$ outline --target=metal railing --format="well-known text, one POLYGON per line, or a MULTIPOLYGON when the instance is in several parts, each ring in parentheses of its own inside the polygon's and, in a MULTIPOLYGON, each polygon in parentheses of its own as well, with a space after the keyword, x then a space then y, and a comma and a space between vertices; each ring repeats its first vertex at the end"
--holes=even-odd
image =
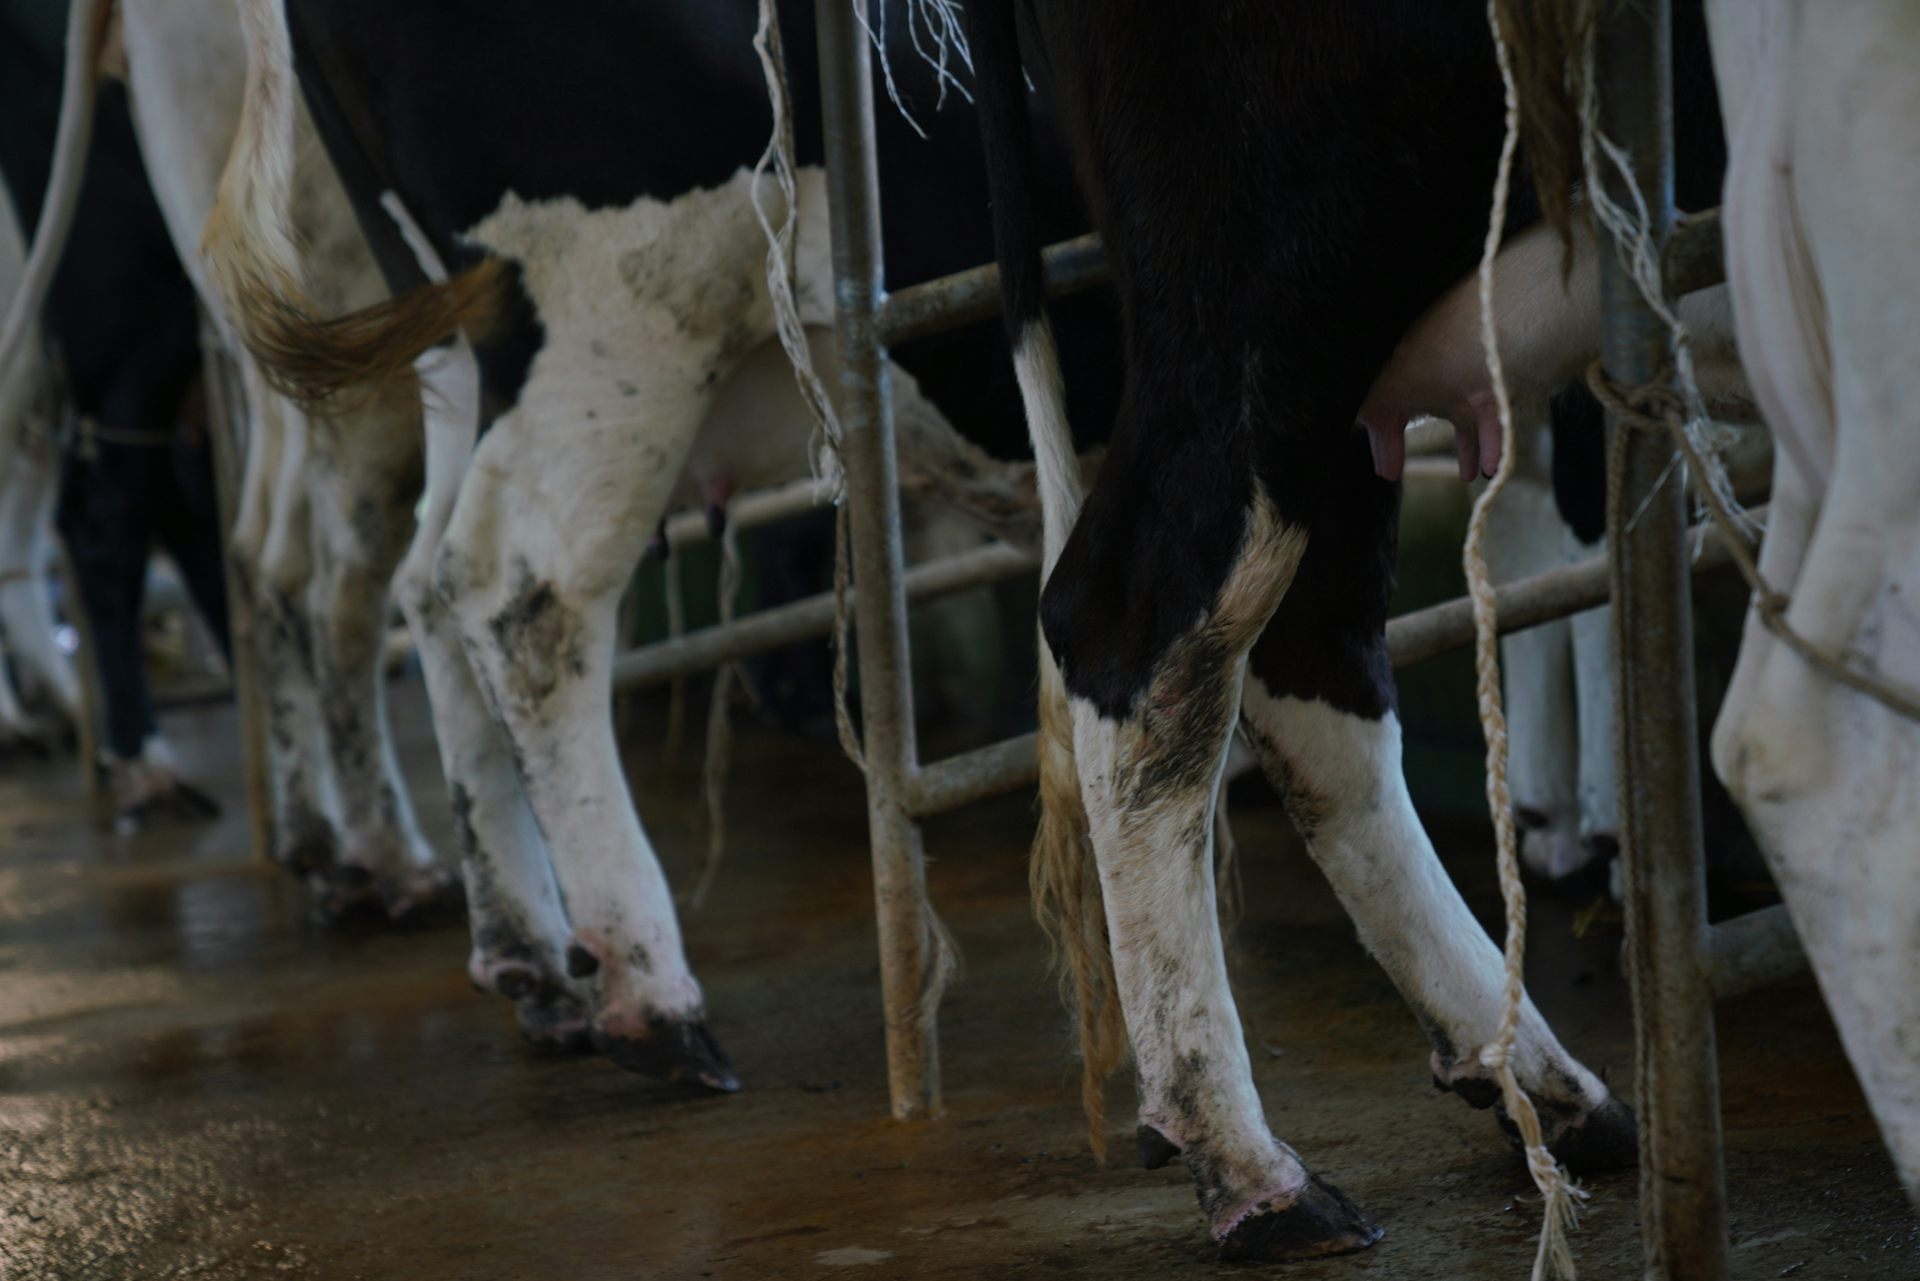
MULTIPOLYGON (((1499 627, 1511 632, 1613 600, 1630 967, 1638 1046, 1642 1157, 1651 1204, 1641 1207, 1649 1274, 1675 1281, 1723 1281, 1726 1240, 1711 1002, 1800 972, 1806 964, 1782 907, 1714 927, 1706 923, 1688 577, 1729 558, 1716 534, 1691 556, 1681 471, 1665 438, 1629 431, 1623 471, 1609 494, 1609 554, 1499 588, 1499 627)), ((1031 734, 922 766, 911 705, 906 621, 908 604, 1032 569, 1031 556, 997 544, 907 571, 903 563, 886 348, 997 314, 998 270, 990 265, 886 294, 868 42, 847 2, 817 10, 843 403, 843 446, 852 529, 867 792, 892 1114, 902 1119, 940 1111, 937 1011, 923 999, 935 945, 927 916, 920 820, 1034 782, 1031 734)), ((1672 218, 1668 0, 1619 7, 1601 42, 1607 130, 1634 155, 1640 185, 1660 201, 1656 229, 1676 296, 1722 280, 1717 217, 1672 218)), ((833 601, 823 595, 621 655, 615 673, 620 686, 669 679, 830 630, 833 601)), ((1608 254, 1602 257, 1606 368, 1627 384, 1652 378, 1664 354, 1664 336, 1608 254)), ((1387 640, 1396 667, 1472 644, 1471 608, 1463 598, 1392 619, 1387 640)), ((1045 252, 1050 295, 1092 286, 1105 275, 1098 242, 1089 235, 1045 252)), ((703 538, 697 515, 669 523, 670 537, 703 538)), ((780 512, 819 504, 796 489, 780 512)))

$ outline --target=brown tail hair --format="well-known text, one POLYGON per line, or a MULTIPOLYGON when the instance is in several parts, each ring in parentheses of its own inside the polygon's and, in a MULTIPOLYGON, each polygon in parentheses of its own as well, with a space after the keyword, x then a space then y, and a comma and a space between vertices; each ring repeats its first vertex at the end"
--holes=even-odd
POLYGON ((1101 888, 1075 759, 1071 714, 1062 677, 1042 637, 1040 655, 1038 760, 1040 816, 1030 860, 1030 894, 1036 919, 1051 942, 1064 998, 1077 1013, 1082 1064, 1081 1092, 1090 1145, 1097 1160, 1106 1160, 1106 1081, 1124 1062, 1127 1044, 1101 888))
POLYGON ((1600 7, 1596 0, 1495 0, 1495 14, 1511 60, 1519 104, 1521 140, 1538 194, 1544 219, 1571 249, 1572 189, 1584 176, 1579 105, 1588 90, 1587 52, 1597 28, 1600 7))
POLYGON ((271 386, 298 402, 337 408, 344 399, 414 381, 414 359, 459 330, 480 336, 496 322, 503 309, 503 264, 490 258, 446 280, 430 283, 373 306, 337 317, 322 317, 301 281, 300 258, 290 212, 294 164, 294 104, 297 93, 285 14, 280 0, 242 0, 240 12, 250 60, 241 123, 202 242, 204 256, 228 309, 230 321, 271 386))
MULTIPOLYGON (((1015 15, 1010 0, 977 0, 963 14, 975 59, 976 95, 990 190, 1005 323, 1034 452, 1043 516, 1043 586, 1062 550, 1083 499, 1084 488, 1070 433, 1053 332, 1044 307, 1045 283, 1032 204, 1033 168, 1015 15)), ((1104 1082, 1123 1061, 1127 1045, 1101 891, 1075 759, 1072 718, 1065 683, 1044 635, 1039 644, 1039 772, 1041 814, 1030 863, 1030 886, 1035 916, 1053 944, 1064 992, 1078 1013, 1082 1060, 1082 1096, 1093 1152, 1104 1161, 1106 1136, 1104 1082)))

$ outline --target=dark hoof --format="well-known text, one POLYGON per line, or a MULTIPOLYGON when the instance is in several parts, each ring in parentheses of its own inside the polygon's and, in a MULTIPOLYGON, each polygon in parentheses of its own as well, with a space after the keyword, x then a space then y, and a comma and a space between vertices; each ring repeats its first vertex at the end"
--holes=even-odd
POLYGON ((465 919, 466 903, 464 883, 456 872, 448 868, 433 868, 402 879, 390 878, 379 883, 375 890, 391 923, 411 928, 456 923, 465 919))
POLYGON ((522 1035, 529 1045, 542 1052, 557 1054, 588 1054, 596 1049, 585 1005, 558 988, 531 993, 515 1000, 515 1014, 522 1035))
POLYGON ((387 912, 364 869, 335 867, 327 871, 310 874, 308 880, 312 893, 311 918, 316 925, 330 930, 356 934, 381 932, 391 924, 387 912))
POLYGON ((276 862, 297 876, 305 877, 324 872, 333 866, 337 857, 337 841, 332 827, 318 815, 310 812, 305 812, 282 823, 279 838, 275 843, 274 856, 276 862))
POLYGON ((1235 1262, 1288 1262, 1346 1254, 1372 1247, 1385 1233, 1371 1223, 1341 1191, 1310 1173, 1309 1182, 1290 1205, 1280 1208, 1259 1207, 1235 1225, 1220 1242, 1220 1258, 1235 1262))
POLYGON ((1616 1097, 1610 1097, 1603 1105, 1578 1122, 1566 1125, 1549 1142, 1549 1150, 1571 1173, 1581 1176, 1636 1167, 1639 1159, 1637 1119, 1632 1109, 1616 1097))
POLYGON ((685 1021, 657 1018, 650 1020, 645 1035, 637 1037, 617 1037, 595 1032, 594 1045, 622 1068, 666 1083, 696 1085, 719 1092, 735 1092, 741 1087, 728 1058, 702 1021, 685 1021))
POLYGON ((1137 1147, 1142 1166, 1150 1170, 1162 1168, 1181 1155, 1181 1149, 1154 1127, 1143 1124, 1136 1129, 1137 1147))

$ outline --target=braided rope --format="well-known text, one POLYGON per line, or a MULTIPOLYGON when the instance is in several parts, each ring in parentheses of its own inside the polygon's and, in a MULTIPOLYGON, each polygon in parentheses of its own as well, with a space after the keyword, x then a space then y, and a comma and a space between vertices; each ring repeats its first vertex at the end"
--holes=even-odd
POLYGON ((830 482, 836 505, 833 649, 833 698, 837 737, 847 757, 864 772, 866 763, 847 706, 849 629, 850 527, 841 454, 843 435, 834 407, 815 369, 798 308, 795 285, 798 208, 792 103, 775 0, 760 0, 758 22, 753 46, 760 60, 774 119, 768 146, 756 163, 750 188, 755 214, 768 241, 767 276, 777 335, 793 368, 797 387, 816 428, 812 450, 816 476, 830 482), (778 223, 766 204, 762 180, 771 174, 784 201, 778 223))
POLYGON ((1521 1137, 1530 1174, 1543 1199, 1542 1229, 1531 1277, 1538 1281, 1551 1272, 1570 1281, 1577 1275, 1567 1234, 1577 1225, 1576 1202, 1585 1195, 1548 1151, 1536 1109, 1518 1080, 1511 1060, 1524 999, 1527 900, 1520 870, 1508 772, 1508 736, 1502 700, 1496 598, 1483 547, 1490 510, 1509 482, 1515 463, 1512 407, 1498 345, 1493 307, 1494 264, 1502 239, 1518 137, 1518 94, 1495 0, 1489 0, 1487 11, 1504 88, 1505 122, 1487 233, 1478 272, 1482 341, 1502 431, 1502 457, 1490 482, 1475 501, 1463 547, 1463 560, 1475 627, 1476 689, 1480 720, 1487 747, 1486 792, 1495 831, 1499 880, 1505 909, 1504 982, 1500 1022, 1493 1040, 1480 1051, 1480 1061, 1495 1073, 1506 1109, 1521 1137))
MULTIPOLYGON (((707 829, 707 839, 696 883, 688 898, 689 909, 697 910, 704 904, 718 874, 726 844, 725 794, 732 749, 731 708, 740 666, 731 662, 722 664, 715 673, 708 710, 703 775, 703 797, 707 829)), ((733 623, 742 577, 736 522, 728 519, 722 534, 717 608, 720 627, 733 623)))

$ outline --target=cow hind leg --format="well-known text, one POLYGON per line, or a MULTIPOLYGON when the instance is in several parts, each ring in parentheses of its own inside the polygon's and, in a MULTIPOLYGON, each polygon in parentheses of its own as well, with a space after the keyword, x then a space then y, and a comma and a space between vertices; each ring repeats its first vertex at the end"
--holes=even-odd
POLYGON ((731 1066, 707 1029, 702 992, 687 963, 666 877, 641 825, 624 777, 612 719, 610 691, 619 597, 669 497, 707 403, 704 391, 667 376, 645 396, 625 397, 612 381, 576 380, 561 399, 537 377, 523 391, 519 406, 493 424, 475 452, 436 565, 436 583, 459 628, 476 677, 507 736, 531 808, 545 837, 570 926, 565 958, 567 973, 590 993, 593 1042, 619 1064, 654 1078, 727 1090, 738 1088, 731 1066))
MULTIPOLYGON (((1358 448, 1318 508, 1305 557, 1290 589, 1251 654, 1241 722, 1315 859, 1353 919, 1362 939, 1406 999, 1431 1040, 1434 1080, 1480 1108, 1497 1102, 1499 1086, 1477 1055, 1493 1040, 1502 1015, 1503 958, 1444 871, 1414 811, 1401 767, 1401 739, 1384 636, 1397 517, 1397 492, 1373 477, 1358 448)), ((1634 1116, 1562 1047, 1530 1000, 1523 1006, 1513 1060, 1520 1081, 1541 1112, 1549 1147, 1577 1172, 1631 1163, 1636 1153, 1634 1116)))
POLYGON ((1122 531, 1154 516, 1125 499, 1135 475, 1103 474, 1042 596, 1045 637, 1061 667, 1073 710, 1075 750, 1106 914, 1119 999, 1138 1068, 1140 1156, 1150 1168, 1179 1156, 1189 1169, 1213 1235, 1226 1257, 1265 1260, 1306 1258, 1366 1248, 1381 1235, 1342 1194, 1313 1175, 1265 1123, 1228 978, 1217 917, 1212 861, 1215 800, 1238 704, 1246 650, 1272 610, 1302 552, 1304 531, 1287 525, 1264 494, 1251 489, 1236 513, 1230 497, 1214 501, 1206 527, 1231 554, 1195 620, 1151 650, 1127 645, 1155 603, 1135 592, 1118 590, 1113 575, 1130 573, 1122 531))
MULTIPOLYGON (((0 562, 0 625, 4 627, 15 676, 30 675, 39 685, 69 730, 77 726, 82 713, 78 679, 71 661, 55 644, 55 626, 45 569, 57 485, 52 448, 39 440, 24 438, 7 471, 4 489, 0 489, 0 562)), ((16 726, 28 738, 38 737, 39 729, 22 715, 16 726)))
POLYGON ((291 873, 304 878, 321 875, 332 866, 339 841, 333 815, 338 808, 314 675, 314 640, 306 589, 312 568, 306 474, 308 429, 303 414, 274 394, 244 361, 251 411, 249 450, 231 547, 240 586, 254 601, 256 650, 266 696, 268 770, 273 814, 272 858, 291 873))
POLYGON ((387 724, 385 654, 389 581, 406 547, 421 480, 416 396, 405 405, 383 405, 351 419, 318 425, 312 491, 316 554, 311 613, 318 624, 314 655, 328 747, 338 798, 338 849, 321 894, 320 911, 335 918, 376 903, 390 919, 404 919, 442 902, 452 891, 452 879, 421 834, 387 724))
MULTIPOLYGON (((1577 872, 1586 859, 1579 840, 1580 755, 1571 627, 1565 620, 1553 620, 1502 639, 1501 648, 1510 727, 1510 783, 1524 866, 1551 885, 1577 872)), ((1508 583, 1555 567, 1560 563, 1561 527, 1544 455, 1546 430, 1517 432, 1515 474, 1489 519, 1487 559, 1496 583, 1508 583)))
POLYGON ((509 743, 485 705, 454 621, 434 585, 433 566, 475 443, 478 418, 477 370, 463 341, 454 348, 435 351, 419 362, 425 397, 427 494, 419 526, 397 578, 397 592, 414 637, 434 718, 437 744, 448 787, 468 903, 473 944, 467 972, 477 988, 512 999, 522 1033, 535 1045, 559 1049, 584 1048, 587 1032, 587 997, 563 966, 569 929, 542 837, 515 771, 509 743))

